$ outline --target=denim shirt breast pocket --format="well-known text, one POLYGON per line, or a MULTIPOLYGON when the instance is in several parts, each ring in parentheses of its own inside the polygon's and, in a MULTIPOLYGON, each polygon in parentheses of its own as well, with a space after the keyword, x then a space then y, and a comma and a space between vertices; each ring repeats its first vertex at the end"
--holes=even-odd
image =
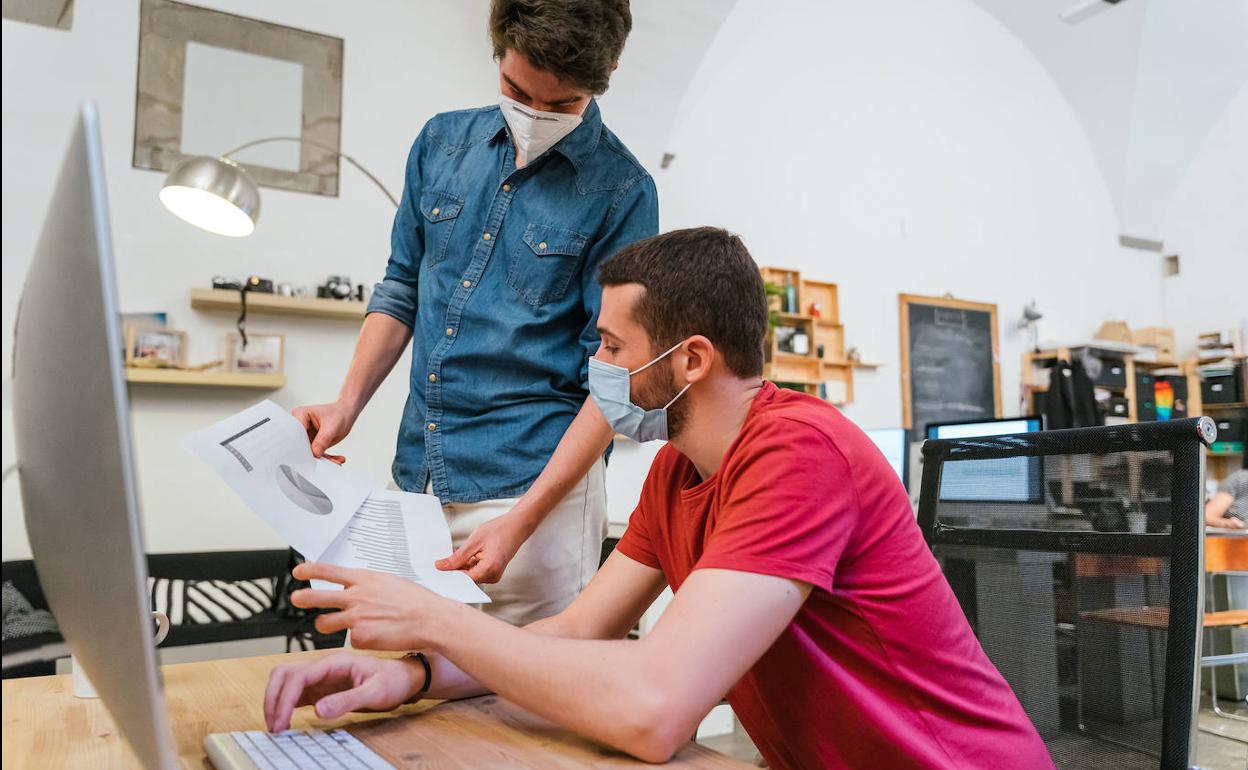
POLYGON ((448 244, 454 227, 463 207, 463 199, 450 193, 439 191, 427 191, 421 194, 419 208, 424 218, 425 242, 424 262, 428 265, 437 264, 445 258, 448 244))
POLYGON ((570 282, 581 263, 588 239, 580 232, 531 222, 526 228, 521 242, 512 252, 507 282, 528 305, 536 307, 559 300, 566 294, 570 282))

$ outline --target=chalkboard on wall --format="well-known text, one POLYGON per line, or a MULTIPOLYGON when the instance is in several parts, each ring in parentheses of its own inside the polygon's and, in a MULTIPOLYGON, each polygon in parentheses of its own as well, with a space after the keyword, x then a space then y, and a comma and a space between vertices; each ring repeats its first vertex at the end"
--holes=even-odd
POLYGON ((923 440, 926 426, 931 423, 995 419, 1001 416, 999 356, 995 305, 953 299, 902 294, 899 298, 903 423, 909 429, 913 440, 923 440))

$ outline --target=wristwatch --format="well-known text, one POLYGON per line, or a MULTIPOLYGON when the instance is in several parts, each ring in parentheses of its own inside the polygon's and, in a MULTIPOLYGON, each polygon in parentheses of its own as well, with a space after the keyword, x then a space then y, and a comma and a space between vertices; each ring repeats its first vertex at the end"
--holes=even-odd
POLYGON ((421 652, 408 652, 400 660, 414 660, 419 661, 423 668, 425 676, 423 685, 418 692, 405 701, 403 705, 408 705, 416 703, 423 698, 430 688, 432 675, 431 665, 427 657, 421 652))

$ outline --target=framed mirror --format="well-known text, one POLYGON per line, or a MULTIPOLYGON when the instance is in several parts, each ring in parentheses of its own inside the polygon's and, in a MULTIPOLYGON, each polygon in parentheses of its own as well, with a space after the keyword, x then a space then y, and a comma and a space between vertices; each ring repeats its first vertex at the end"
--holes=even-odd
MULTIPOLYGON (((251 141, 276 136, 297 137, 338 151, 341 121, 343 41, 338 38, 168 0, 142 0, 133 161, 134 167, 166 172, 187 155, 219 155, 251 141)), ((328 196, 338 195, 339 162, 336 153, 310 144, 277 141, 243 151, 235 157, 259 185, 328 196)))
POLYGON ((74 0, 2 0, 2 18, 64 30, 72 29, 74 0))

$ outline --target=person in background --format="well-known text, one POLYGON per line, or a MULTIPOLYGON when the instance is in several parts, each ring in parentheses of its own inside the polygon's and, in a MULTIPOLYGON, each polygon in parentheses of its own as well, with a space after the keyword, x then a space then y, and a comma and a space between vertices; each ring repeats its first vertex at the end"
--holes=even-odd
POLYGON ((1248 529, 1248 469, 1242 469, 1232 473, 1219 483, 1216 493, 1207 502, 1205 510, 1206 526, 1229 529, 1248 529))
POLYGON ((625 535, 584 592, 560 614, 518 629, 396 576, 319 564, 300 564, 295 576, 336 581, 346 590, 296 592, 294 604, 337 609, 316 620, 325 633, 349 627, 356 647, 421 652, 390 660, 348 651, 273 669, 265 694, 266 726, 285 730, 295 707, 314 704, 318 719, 337 719, 350 710, 390 710, 413 697, 460 698, 493 691, 547 719, 650 762, 664 762, 693 735, 702 719, 725 695, 770 768, 916 768, 1018 770, 1053 768, 1047 750, 1010 688, 983 651, 914 520, 907 494, 887 460, 863 432, 825 401, 762 381, 768 309, 761 275, 739 238, 715 227, 670 232, 632 245, 602 266, 601 347, 590 364, 591 395, 615 429, 638 440, 669 438, 653 462, 625 535), (624 637, 667 584, 676 594, 652 631, 635 641, 624 637))
POLYGON ((411 348, 410 390, 399 428, 392 477, 403 491, 435 493, 443 503, 456 550, 438 568, 467 570, 493 600, 486 611, 517 625, 555 614, 569 605, 597 569, 607 526, 603 455, 613 436, 608 425, 588 397, 588 360, 600 344, 596 324, 602 292, 595 271, 622 247, 657 232, 657 192, 649 174, 604 123, 594 96, 605 92, 632 25, 628 0, 493 0, 488 27, 499 69, 499 104, 435 116, 425 125, 411 148, 385 276, 377 286, 338 400, 293 410, 307 429, 314 454, 340 462, 345 458, 327 452, 347 436, 370 398, 406 349, 411 348))

